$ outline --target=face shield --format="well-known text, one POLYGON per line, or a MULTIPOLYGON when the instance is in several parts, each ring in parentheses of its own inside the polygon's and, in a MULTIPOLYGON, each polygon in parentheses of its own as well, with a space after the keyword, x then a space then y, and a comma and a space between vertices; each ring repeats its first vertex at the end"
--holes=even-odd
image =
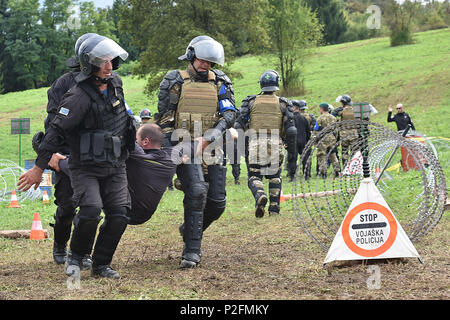
POLYGON ((212 40, 203 40, 195 44, 194 45, 195 54, 197 58, 203 60, 223 66, 225 58, 224 57, 224 50, 222 45, 216 41, 211 39, 212 40))
POLYGON ((104 37, 100 41, 95 43, 92 48, 85 47, 93 44, 89 40, 82 43, 79 50, 80 53, 84 52, 87 57, 87 62, 92 65, 96 66, 100 68, 106 63, 111 61, 119 56, 122 60, 126 60, 128 57, 128 53, 114 41, 108 38, 104 37))
POLYGON ((191 47, 194 51, 196 58, 210 62, 216 64, 223 66, 225 61, 224 52, 223 46, 221 44, 210 37, 206 36, 200 36, 193 39, 189 45, 185 55, 179 57, 179 60, 184 60, 188 59, 188 52, 191 47))

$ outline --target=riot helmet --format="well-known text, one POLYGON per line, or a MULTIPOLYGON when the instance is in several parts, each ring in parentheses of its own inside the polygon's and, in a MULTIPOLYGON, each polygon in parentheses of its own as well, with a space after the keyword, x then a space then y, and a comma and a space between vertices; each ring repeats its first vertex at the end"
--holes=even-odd
POLYGON ((262 91, 265 92, 271 92, 278 91, 279 89, 279 79, 280 79, 279 75, 276 71, 272 70, 268 70, 261 75, 259 82, 262 91))
POLYGON ((336 99, 336 102, 340 102, 343 103, 344 106, 347 105, 351 106, 352 104, 350 96, 345 94, 345 95, 338 96, 336 99))
POLYGON ((143 119, 150 119, 152 118, 152 114, 150 110, 148 109, 143 109, 140 113, 140 118, 143 119))
POLYGON ((81 35, 77 40, 74 47, 75 56, 69 58, 66 60, 66 64, 69 68, 73 68, 76 69, 80 68, 80 64, 78 58, 78 52, 79 48, 84 41, 89 38, 89 37, 99 35, 95 33, 88 33, 81 35))
POLYGON ((300 111, 301 110, 307 109, 307 104, 305 100, 292 100, 292 104, 297 107, 298 107, 300 111))
POLYGON ((185 54, 179 57, 178 60, 187 60, 192 63, 194 60, 196 58, 210 62, 213 66, 216 64, 223 66, 225 61, 223 45, 218 42, 212 38, 203 34, 202 36, 198 36, 191 40, 191 41, 187 47, 185 54))
MULTIPOLYGON (((105 64, 111 61, 113 70, 119 69, 120 63, 120 59, 126 60, 129 54, 112 39, 99 35, 95 35, 90 37, 83 42, 81 44, 78 51, 78 56, 81 68, 81 72, 75 78, 78 83, 89 78, 105 64)), ((109 79, 98 79, 104 82, 109 79)))

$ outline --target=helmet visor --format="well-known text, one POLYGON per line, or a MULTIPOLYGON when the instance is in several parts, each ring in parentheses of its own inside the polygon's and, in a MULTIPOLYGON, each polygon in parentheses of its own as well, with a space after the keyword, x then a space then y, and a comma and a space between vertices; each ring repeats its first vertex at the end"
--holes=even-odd
POLYGON ((100 67, 106 63, 111 61, 117 57, 119 57, 123 60, 126 60, 128 57, 128 53, 114 41, 108 38, 101 41, 93 47, 88 54, 88 62, 93 65, 100 67))
POLYGON ((198 42, 193 45, 195 52, 196 58, 214 63, 223 66, 225 61, 224 52, 223 46, 218 42, 212 39, 206 39, 198 42))

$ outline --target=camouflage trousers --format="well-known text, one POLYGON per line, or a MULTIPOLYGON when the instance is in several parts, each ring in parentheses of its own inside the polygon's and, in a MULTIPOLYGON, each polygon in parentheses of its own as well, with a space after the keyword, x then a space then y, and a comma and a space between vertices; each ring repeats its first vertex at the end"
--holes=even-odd
POLYGON ((282 183, 281 174, 282 162, 280 162, 278 171, 273 174, 265 174, 265 167, 257 164, 248 164, 248 186, 251 191, 256 202, 261 196, 266 194, 264 189, 264 185, 262 180, 264 177, 269 180, 269 202, 270 200, 268 211, 274 213, 280 213, 280 199, 282 183))
POLYGON ((341 133, 341 139, 342 155, 342 159, 343 167, 345 167, 346 162, 350 159, 354 150, 351 150, 351 146, 353 145, 353 149, 358 140, 358 134, 356 130, 343 130, 341 133))
POLYGON ((317 147, 317 158, 319 169, 320 174, 326 175, 328 166, 328 157, 332 165, 335 173, 339 173, 341 171, 339 161, 336 154, 335 147, 335 141, 321 141, 317 147))

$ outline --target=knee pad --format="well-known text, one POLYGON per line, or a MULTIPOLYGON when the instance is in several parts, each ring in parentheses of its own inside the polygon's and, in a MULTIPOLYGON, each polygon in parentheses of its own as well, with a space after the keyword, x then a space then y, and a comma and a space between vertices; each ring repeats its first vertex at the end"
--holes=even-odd
POLYGON ((189 185, 185 193, 186 197, 184 203, 185 201, 185 206, 193 210, 198 210, 202 211, 204 207, 206 200, 208 189, 207 184, 204 182, 198 182, 189 185))
POLYGON ((101 208, 91 207, 81 207, 78 213, 75 217, 73 221, 74 225, 70 247, 74 253, 82 255, 90 253, 95 237, 97 229, 98 224, 102 217, 100 216, 101 208))
POLYGON ((75 216, 75 210, 68 210, 61 207, 58 207, 54 216, 56 225, 57 224, 60 224, 66 226, 71 225, 73 220, 75 216))
POLYGON ((273 184, 277 185, 281 184, 282 181, 281 178, 273 178, 269 180, 269 184, 273 184))
POLYGON ((124 231, 129 221, 129 219, 126 214, 127 213, 126 208, 121 208, 112 210, 105 209, 105 221, 100 228, 109 234, 114 235, 121 235, 124 231))

